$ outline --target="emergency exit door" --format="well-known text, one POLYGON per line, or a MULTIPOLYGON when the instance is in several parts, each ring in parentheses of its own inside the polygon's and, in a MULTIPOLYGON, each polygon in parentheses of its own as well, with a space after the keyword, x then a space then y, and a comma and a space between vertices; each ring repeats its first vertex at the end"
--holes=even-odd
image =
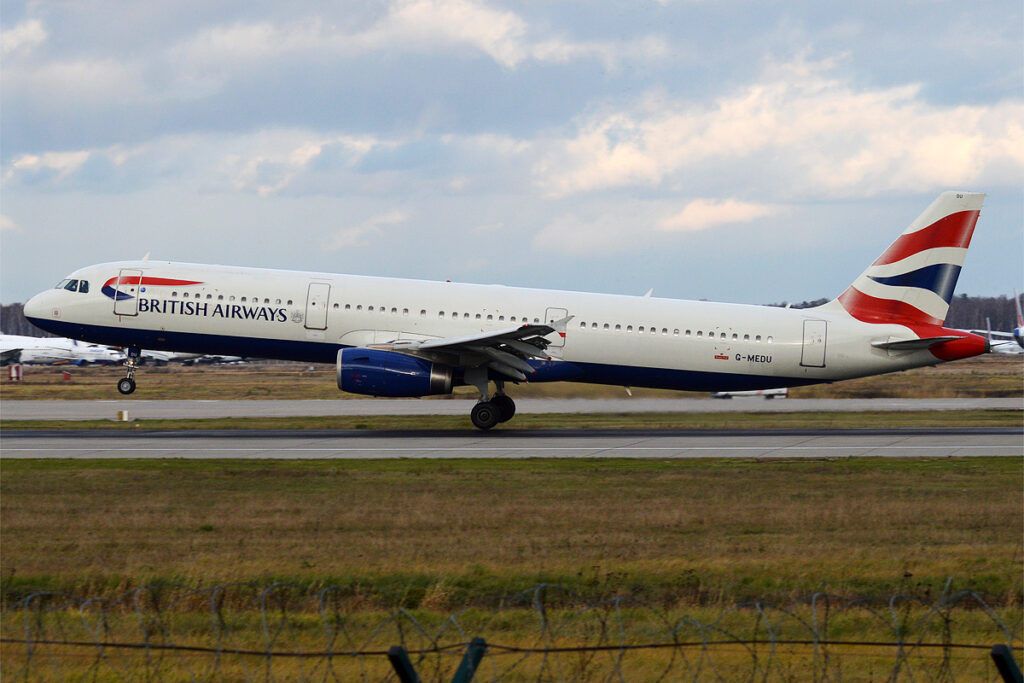
POLYGON ((825 367, 825 357, 827 334, 827 321, 815 320, 805 320, 803 327, 803 340, 800 366, 811 367, 825 367))
POLYGON ((141 281, 142 271, 134 269, 122 269, 113 287, 114 291, 114 314, 124 316, 138 316, 138 304, 141 287, 141 281))
POLYGON ((325 283, 314 282, 309 284, 307 295, 305 318, 305 329, 318 330, 324 330, 327 326, 328 304, 330 292, 330 283, 325 283))

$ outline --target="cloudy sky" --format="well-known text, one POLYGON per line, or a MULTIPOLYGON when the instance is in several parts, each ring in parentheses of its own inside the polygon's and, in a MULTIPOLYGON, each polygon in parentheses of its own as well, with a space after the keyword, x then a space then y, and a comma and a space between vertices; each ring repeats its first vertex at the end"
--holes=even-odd
POLYGON ((398 0, 323 2, 178 0, 171 2, 0 0, 3 69, 0 75, 0 300, 20 302, 86 263, 142 258, 217 263, 597 291, 758 303, 811 299, 839 294, 941 190, 962 189, 989 193, 957 292, 991 296, 1024 288, 1024 23, 1021 0, 824 3, 814 0, 783 2, 398 0))

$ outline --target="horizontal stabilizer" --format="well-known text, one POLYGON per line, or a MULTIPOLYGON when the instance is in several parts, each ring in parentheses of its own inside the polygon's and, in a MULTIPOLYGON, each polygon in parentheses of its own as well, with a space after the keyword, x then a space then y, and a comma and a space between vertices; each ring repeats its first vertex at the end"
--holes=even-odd
POLYGON ((902 350, 907 351, 929 349, 937 345, 956 340, 966 338, 962 336, 939 336, 926 338, 902 340, 880 341, 872 342, 872 347, 889 350, 902 350))

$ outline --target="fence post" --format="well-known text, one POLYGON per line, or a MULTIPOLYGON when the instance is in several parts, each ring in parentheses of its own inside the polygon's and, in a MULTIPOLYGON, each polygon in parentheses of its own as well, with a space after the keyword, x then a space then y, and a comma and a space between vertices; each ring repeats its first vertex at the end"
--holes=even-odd
POLYGON ((451 683, 470 683, 487 648, 485 640, 480 637, 476 637, 471 640, 463 659, 451 683))
POLYGON ((996 644, 992 649, 990 654, 996 665, 997 670, 1005 683, 1024 683, 1024 678, 1020 669, 1014 659, 1011 651, 1009 647, 1003 644, 996 644))
POLYGON ((405 649, 401 646, 396 646, 391 647, 388 651, 387 656, 401 683, 422 683, 417 674, 405 649))

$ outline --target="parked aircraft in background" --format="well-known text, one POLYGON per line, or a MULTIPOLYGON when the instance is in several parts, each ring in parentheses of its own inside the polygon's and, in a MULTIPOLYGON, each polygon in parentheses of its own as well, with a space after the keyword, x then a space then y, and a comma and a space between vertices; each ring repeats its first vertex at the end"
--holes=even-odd
POLYGON ((780 388, 745 391, 737 391, 731 392, 727 391, 721 392, 712 392, 711 398, 722 399, 740 398, 751 397, 762 397, 768 400, 776 398, 787 398, 789 391, 787 387, 780 388))
POLYGON ((514 416, 515 403, 504 391, 509 382, 569 381, 699 391, 741 391, 813 384, 896 371, 978 355, 987 350, 985 337, 943 327, 949 304, 984 198, 982 194, 949 191, 939 196, 839 297, 817 308, 793 309, 642 297, 149 261, 110 263, 85 267, 69 275, 57 288, 36 295, 24 307, 26 317, 42 329, 79 339, 128 348, 128 372, 118 385, 122 394, 135 391, 135 364, 140 348, 335 363, 339 389, 375 396, 410 397, 450 393, 455 385, 473 385, 481 395, 470 416, 477 427, 487 429, 514 416))
POLYGON ((122 364, 127 356, 122 352, 99 345, 86 343, 66 338, 46 338, 0 334, 0 361, 4 366, 15 363, 34 364, 122 364))
POLYGON ((172 352, 168 351, 160 351, 144 349, 140 351, 140 364, 144 364, 165 365, 169 363, 173 363, 192 364, 202 357, 201 354, 172 352))

